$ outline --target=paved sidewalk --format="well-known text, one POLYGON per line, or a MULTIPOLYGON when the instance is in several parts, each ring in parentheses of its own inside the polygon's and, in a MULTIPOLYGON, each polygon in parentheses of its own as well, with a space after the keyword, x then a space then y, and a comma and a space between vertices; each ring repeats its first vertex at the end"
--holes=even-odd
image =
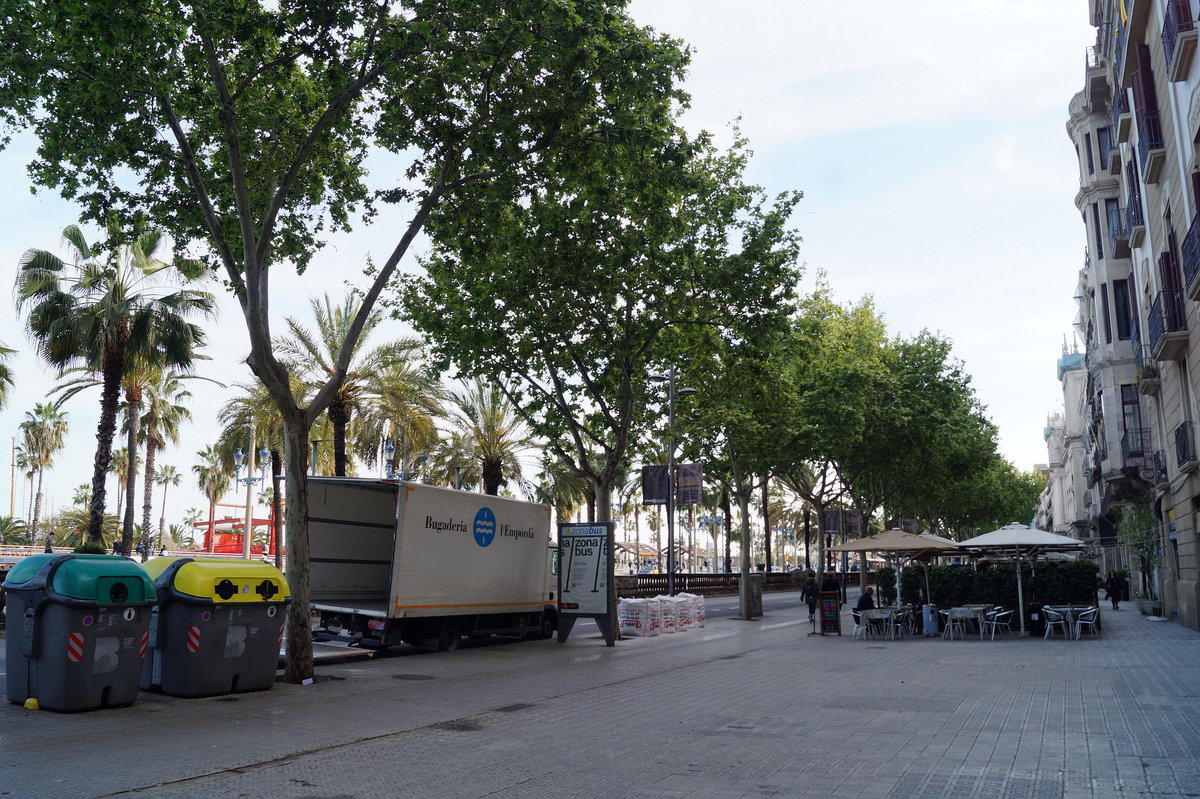
POLYGON ((596 638, 490 645, 447 654, 412 654, 321 668, 325 679, 310 687, 279 685, 267 692, 189 701, 145 693, 132 708, 65 715, 0 704, 0 797, 162 797, 334 799, 385 797, 690 797, 852 797, 856 799, 1153 799, 1200 795, 1200 635, 1168 622, 1149 622, 1132 607, 1105 612, 1103 639, 1065 642, 1036 639, 853 641, 845 614, 842 637, 810 637, 806 612, 793 595, 767 596, 767 616, 752 623, 720 618, 699 630, 605 646, 596 638))

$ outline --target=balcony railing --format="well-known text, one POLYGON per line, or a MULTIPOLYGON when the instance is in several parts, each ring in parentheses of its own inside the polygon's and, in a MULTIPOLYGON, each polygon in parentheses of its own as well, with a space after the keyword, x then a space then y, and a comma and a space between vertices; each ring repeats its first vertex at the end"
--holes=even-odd
POLYGON ((1128 228, 1124 225, 1127 212, 1123 213, 1118 209, 1116 213, 1109 218, 1109 232, 1114 258, 1127 258, 1131 253, 1128 228))
POLYGON ((1125 212, 1126 222, 1126 229, 1129 235, 1129 246, 1132 248, 1140 246, 1145 234, 1145 226, 1140 195, 1135 193, 1128 196, 1125 212))
POLYGON ((1153 467, 1156 485, 1160 485, 1169 484, 1169 478, 1166 463, 1166 457, 1161 449, 1153 452, 1153 467))
POLYGON ((1185 421, 1178 426, 1174 432, 1174 440, 1177 466, 1180 471, 1191 471, 1196 469, 1200 464, 1197 459, 1194 430, 1194 423, 1190 421, 1185 421))
POLYGON ((1126 93, 1122 90, 1117 93, 1113 100, 1112 105, 1113 130, 1117 142, 1124 142, 1128 140, 1131 126, 1131 116, 1126 93))
POLYGON ((1143 167, 1143 181, 1149 184, 1156 183, 1161 172, 1165 154, 1160 117, 1158 113, 1145 110, 1140 110, 1137 115, 1139 160, 1143 167))
POLYGON ((1188 0, 1169 0, 1165 5, 1164 21, 1161 35, 1167 67, 1167 73, 1171 81, 1179 81, 1185 79, 1190 68, 1196 45, 1196 37, 1195 28, 1188 0))
POLYGON ((1147 463, 1151 438, 1150 429, 1138 429, 1128 430, 1123 434, 1121 442, 1122 450, 1122 467, 1127 468, 1143 468, 1147 463))
POLYGON ((1149 345, 1153 357, 1158 360, 1173 360, 1181 347, 1186 347, 1187 338, 1185 309, 1183 291, 1178 288, 1159 292, 1151 307, 1148 320, 1149 345))
POLYGON ((1200 293, 1200 214, 1194 217, 1182 242, 1181 247, 1182 270, 1189 297, 1195 299, 1200 293))

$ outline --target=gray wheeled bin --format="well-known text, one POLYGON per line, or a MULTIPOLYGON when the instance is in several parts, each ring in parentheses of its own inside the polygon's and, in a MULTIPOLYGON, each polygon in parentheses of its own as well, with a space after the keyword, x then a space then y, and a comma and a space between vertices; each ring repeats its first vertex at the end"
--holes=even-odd
POLYGON ((137 699, 138 680, 147 646, 150 616, 155 597, 152 582, 139 565, 124 557, 83 554, 42 554, 26 557, 11 570, 3 584, 7 602, 7 696, 10 702, 23 704, 32 699, 43 709, 71 712, 129 705, 137 699))
POLYGON ((150 652, 143 665, 140 684, 143 689, 157 689, 175 697, 200 697, 268 689, 274 684, 290 593, 284 576, 273 565, 253 560, 215 558, 159 557, 145 563, 146 572, 154 579, 157 601, 150 627, 150 652))

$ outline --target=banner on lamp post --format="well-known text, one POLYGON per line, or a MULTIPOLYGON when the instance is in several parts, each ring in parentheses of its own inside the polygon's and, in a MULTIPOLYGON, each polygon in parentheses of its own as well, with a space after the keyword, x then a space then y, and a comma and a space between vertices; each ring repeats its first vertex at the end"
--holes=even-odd
POLYGON ((678 467, 677 486, 678 505, 698 505, 702 500, 702 466, 698 464, 680 464, 678 467))
POLYGON ((643 497, 642 504, 650 506, 666 505, 669 491, 668 466, 662 465, 655 465, 653 466, 643 466, 642 471, 642 487, 643 497))

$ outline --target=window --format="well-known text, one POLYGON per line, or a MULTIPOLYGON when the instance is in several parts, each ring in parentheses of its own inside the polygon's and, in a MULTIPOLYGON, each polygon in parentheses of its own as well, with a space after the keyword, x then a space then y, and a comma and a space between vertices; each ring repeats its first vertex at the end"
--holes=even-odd
POLYGON ((1132 308, 1130 300, 1129 281, 1124 279, 1113 281, 1113 299, 1117 336, 1118 340, 1128 340, 1131 336, 1131 330, 1132 308))
POLYGON ((1100 285, 1101 291, 1101 301, 1103 325, 1106 343, 1111 344, 1113 340, 1110 317, 1108 285, 1106 283, 1100 285))
POLYGON ((1097 255, 1098 259, 1104 259, 1103 234, 1100 220, 1099 207, 1097 203, 1093 203, 1092 206, 1097 255))
POLYGON ((1089 174, 1094 174, 1095 169, 1094 164, 1094 159, 1092 146, 1091 133, 1085 133, 1085 145, 1087 166, 1089 174))
POLYGON ((1114 198, 1109 198, 1105 200, 1105 213, 1110 234, 1115 236, 1123 230, 1123 222, 1121 218, 1121 211, 1119 201, 1114 198))
POLYGON ((1140 408, 1137 390, 1133 385, 1121 385, 1122 414, 1127 451, 1132 455, 1141 455, 1144 451, 1142 439, 1140 408))
POLYGON ((1111 132, 1111 128, 1107 127, 1102 127, 1097 130, 1097 142, 1102 165, 1106 166, 1109 162, 1110 152, 1113 146, 1111 132))

